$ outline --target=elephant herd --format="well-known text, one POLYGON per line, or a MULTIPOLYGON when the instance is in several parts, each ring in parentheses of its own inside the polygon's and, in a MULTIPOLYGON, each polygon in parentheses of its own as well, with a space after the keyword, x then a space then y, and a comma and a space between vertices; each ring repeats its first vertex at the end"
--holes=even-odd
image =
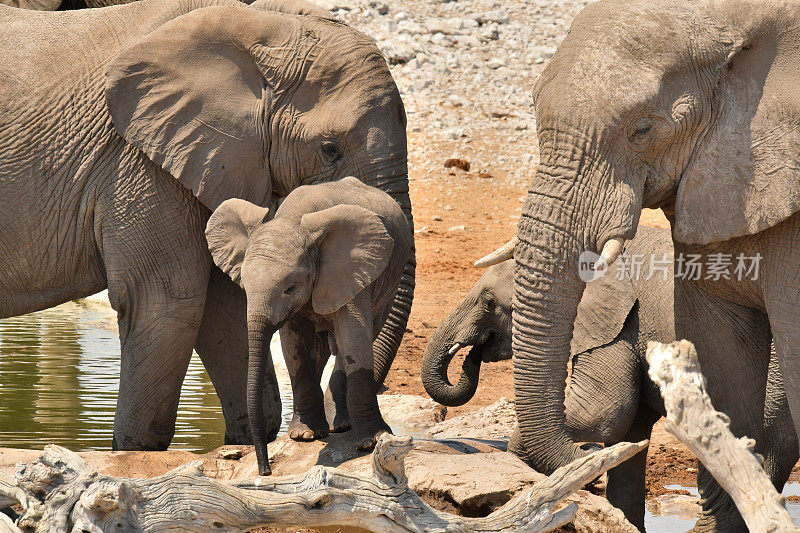
MULTIPOLYGON (((173 437, 180 387, 193 349, 199 354, 220 398, 226 425, 225 443, 255 443, 260 473, 269 473, 266 445, 280 428, 280 403, 268 339, 279 329, 295 398, 290 436, 300 441, 320 438, 332 431, 355 430, 360 449, 370 449, 385 425, 375 395, 393 362, 408 321, 415 285, 413 222, 409 195, 405 113, 400 93, 378 48, 370 39, 304 0, 156 0, 122 1, 0 0, 0 318, 24 314, 107 289, 118 318, 122 357, 113 449, 166 449, 173 437), (318 386, 322 367, 332 354, 336 364, 327 390, 318 386)), ((648 340, 688 339, 695 344, 714 406, 730 416, 733 433, 753 437, 776 486, 781 488, 798 457, 798 440, 791 413, 800 414, 800 213, 800 5, 791 0, 601 0, 584 8, 533 88, 540 158, 514 239, 481 263, 492 266, 433 336, 423 359, 422 380, 431 397, 447 405, 461 405, 474 394, 481 363, 513 358, 518 427, 508 448, 546 474, 590 452, 582 443, 645 439, 665 408, 647 375, 644 351, 648 340), (673 231, 638 227, 641 208, 662 208, 673 231), (446 369, 459 350, 470 345, 458 384, 449 383, 446 369), (669 257, 668 267, 630 268, 635 257, 669 257)), ((609 473, 608 496, 638 528, 644 529, 644 452, 609 473)), ((697 531, 747 530, 732 501, 701 465, 698 476, 704 511, 697 531)))

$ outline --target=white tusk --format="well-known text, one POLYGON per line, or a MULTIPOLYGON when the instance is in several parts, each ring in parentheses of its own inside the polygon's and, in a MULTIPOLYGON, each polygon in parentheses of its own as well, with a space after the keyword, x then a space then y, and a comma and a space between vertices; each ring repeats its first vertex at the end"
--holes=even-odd
POLYGON ((515 247, 519 241, 518 237, 515 236, 509 241, 501 247, 480 259, 474 263, 474 266, 480 268, 491 266, 502 262, 513 257, 515 247))
POLYGON ((457 342, 449 349, 448 354, 452 356, 456 354, 459 350, 465 346, 464 344, 457 342))
POLYGON ((595 262, 594 270, 597 272, 603 271, 614 263, 621 253, 623 249, 625 240, 618 238, 611 238, 604 245, 599 259, 595 262))

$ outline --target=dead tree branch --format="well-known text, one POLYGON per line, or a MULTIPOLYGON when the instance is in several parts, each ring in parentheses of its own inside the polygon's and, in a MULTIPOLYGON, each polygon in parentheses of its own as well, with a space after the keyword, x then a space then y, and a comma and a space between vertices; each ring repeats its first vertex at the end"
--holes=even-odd
POLYGON ((729 430, 730 419, 726 415, 715 410, 705 390, 705 380, 701 372, 694 346, 685 340, 669 344, 649 342, 646 358, 649 364, 649 376, 660 388, 667 414, 665 428, 689 448, 733 499, 751 531, 794 532, 800 531, 794 525, 784 506, 784 499, 775 489, 761 465, 761 460, 753 451, 755 441, 747 437, 737 438, 729 430))
POLYGON ((24 531, 194 531, 240 531, 263 525, 316 527, 321 526, 353 526, 380 532, 518 531, 537 532, 550 531, 572 520, 577 509, 575 503, 555 511, 555 506, 565 497, 609 469, 641 451, 647 443, 623 443, 596 452, 556 471, 553 475, 533 488, 518 495, 486 517, 474 518, 456 516, 433 509, 408 487, 404 463, 405 456, 412 447, 411 439, 386 435, 381 437, 373 455, 373 472, 370 478, 360 477, 334 468, 318 466, 301 475, 256 478, 245 482, 220 482, 203 476, 201 461, 188 463, 160 477, 149 479, 114 478, 93 472, 77 454, 56 446, 48 446, 38 462, 17 465, 17 486, 6 483, 0 484, 0 503, 23 503, 26 511, 16 525, 24 531))

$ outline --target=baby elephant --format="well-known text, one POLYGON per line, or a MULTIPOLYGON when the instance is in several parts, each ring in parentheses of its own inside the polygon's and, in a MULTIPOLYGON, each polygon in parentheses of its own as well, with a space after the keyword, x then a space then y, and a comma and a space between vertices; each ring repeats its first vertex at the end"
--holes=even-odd
MULTIPOLYGON (((673 253, 670 230, 640 227, 635 238, 625 244, 625 256, 640 258, 641 270, 632 276, 622 267, 623 260, 614 264, 604 278, 587 284, 576 318, 572 343, 572 370, 565 400, 567 429, 575 441, 613 443, 624 441, 638 441, 649 438, 652 426, 666 412, 658 388, 648 377, 645 356, 647 341, 654 340, 669 342, 675 340, 673 304, 674 298, 672 263, 666 269, 648 260, 651 256, 662 260, 673 253)), ((464 300, 439 327, 428 345, 423 359, 422 378, 426 390, 435 401, 452 406, 464 404, 475 394, 481 362, 511 359, 511 312, 514 278, 514 259, 489 268, 464 300), (447 367, 456 353, 467 345, 471 348, 464 362, 461 377, 454 387, 447 379, 447 367)), ((764 417, 764 466, 776 487, 781 490, 798 458, 798 446, 777 362, 774 355, 770 362, 764 417)), ((610 502, 622 510, 631 523, 644 530, 644 514, 646 450, 609 472, 607 495, 610 502)), ((525 452, 517 429, 509 444, 509 449, 524 459, 525 452)), ((736 508, 717 510, 724 524, 726 518, 738 520, 736 508)))
POLYGON ((294 418, 291 429, 296 434, 319 437, 327 435, 328 428, 317 366, 316 332, 326 332, 337 369, 344 378, 344 401, 361 450, 371 449, 380 433, 390 431, 378 408, 373 372, 372 343, 388 314, 404 267, 412 252, 411 233, 401 208, 390 196, 353 178, 346 178, 340 181, 299 187, 286 197, 271 219, 269 210, 238 199, 227 200, 216 209, 207 223, 206 235, 214 262, 246 291, 249 338, 249 367, 247 383, 247 405, 260 475, 270 474, 263 408, 261 402, 265 373, 271 362, 269 347, 271 337, 280 328, 283 345, 291 353, 284 353, 294 393, 294 418))

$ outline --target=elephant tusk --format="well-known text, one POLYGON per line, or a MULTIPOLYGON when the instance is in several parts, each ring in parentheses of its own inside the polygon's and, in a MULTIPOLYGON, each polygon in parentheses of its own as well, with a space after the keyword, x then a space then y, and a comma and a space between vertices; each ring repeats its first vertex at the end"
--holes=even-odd
POLYGON ((515 247, 519 241, 518 237, 515 236, 509 241, 501 247, 480 259, 474 263, 474 266, 480 268, 491 266, 502 262, 513 257, 515 247))
POLYGON ((599 259, 595 262, 594 270, 600 272, 611 266, 621 253, 623 249, 625 240, 618 238, 611 238, 604 245, 599 259))
POLYGON ((456 354, 459 350, 465 346, 465 345, 459 342, 457 342, 449 349, 448 354, 452 356, 456 354))

